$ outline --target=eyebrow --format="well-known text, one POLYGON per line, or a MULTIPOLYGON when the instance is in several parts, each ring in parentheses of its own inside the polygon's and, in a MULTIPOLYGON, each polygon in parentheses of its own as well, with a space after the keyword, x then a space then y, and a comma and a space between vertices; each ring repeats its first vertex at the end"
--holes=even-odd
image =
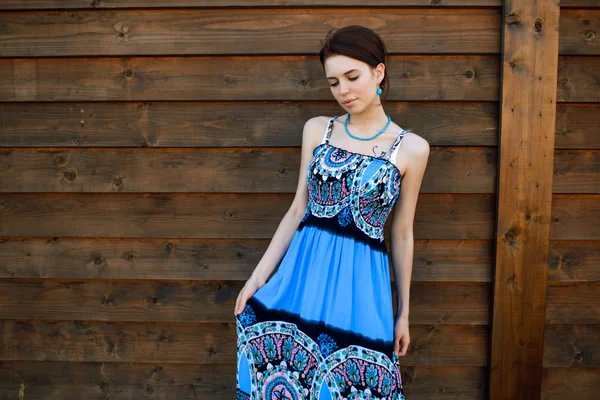
MULTIPOLYGON (((357 71, 357 69, 353 69, 349 70, 342 75, 346 75, 352 72, 357 71)), ((328 77, 325 79, 337 79, 334 77, 328 77)))

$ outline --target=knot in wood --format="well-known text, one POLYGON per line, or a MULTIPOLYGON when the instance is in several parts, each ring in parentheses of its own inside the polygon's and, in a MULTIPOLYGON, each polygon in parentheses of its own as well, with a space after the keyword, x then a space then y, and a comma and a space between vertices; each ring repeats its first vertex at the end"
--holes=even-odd
POLYGON ((54 165, 57 166, 63 166, 66 162, 66 157, 62 155, 60 155, 54 158, 54 165))
POLYGON ((168 250, 168 251, 173 252, 174 248, 175 248, 175 244, 172 242, 168 242, 166 246, 168 250))
POLYGON ((469 70, 465 72, 465 76, 469 79, 472 79, 474 76, 475 75, 473 71, 469 70))
POLYGON ((138 255, 134 252, 128 252, 125 257, 127 261, 131 261, 129 262, 135 261, 138 257, 138 255))
POLYGON ((100 390, 104 391, 108 390, 110 386, 108 382, 104 381, 101 381, 98 386, 100 390))
POLYGON ((125 74, 127 77, 131 77, 133 75, 133 71, 131 69, 127 69, 125 72, 125 74))
POLYGON ((584 36, 584 40, 585 42, 589 42, 593 41, 596 37, 596 32, 594 31, 587 31, 584 36))
POLYGON ((534 23, 534 28, 537 33, 540 33, 542 30, 543 26, 543 22, 541 19, 537 18, 534 23))
POLYGON ((76 178, 76 173, 72 171, 68 171, 64 173, 64 175, 65 179, 69 181, 74 181, 76 178))
POLYGON ((508 25, 516 24, 520 23, 520 17, 517 13, 513 12, 509 12, 511 13, 505 15, 505 20, 508 25))
POLYGON ((120 177, 116 177, 118 178, 114 178, 112 182, 114 186, 117 186, 118 187, 122 185, 122 178, 120 177))
POLYGON ((514 233, 515 232, 510 231, 505 234, 505 239, 510 245, 514 245, 516 241, 516 237, 514 233))
POLYGON ((237 215, 237 211, 233 210, 226 210, 223 215, 224 219, 227 220, 231 220, 235 219, 237 215))
POLYGON ((102 265, 105 264, 105 259, 102 257, 98 257, 94 259, 94 264, 98 266, 98 265, 102 265))

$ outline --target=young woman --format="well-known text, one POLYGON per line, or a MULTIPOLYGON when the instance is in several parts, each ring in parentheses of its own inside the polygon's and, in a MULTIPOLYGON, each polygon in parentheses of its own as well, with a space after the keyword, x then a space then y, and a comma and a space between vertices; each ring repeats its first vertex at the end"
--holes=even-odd
POLYGON ((264 255, 239 294, 235 308, 237 335, 237 399, 309 399, 322 400, 345 399, 404 399, 399 357, 405 355, 409 344, 409 296, 413 254, 413 223, 418 195, 429 154, 428 141, 390 121, 381 104, 389 89, 386 67, 386 48, 380 37, 370 29, 358 26, 348 26, 328 33, 320 53, 320 58, 334 97, 347 113, 336 117, 315 117, 306 122, 303 132, 300 176, 295 197, 264 255), (397 312, 394 318, 387 248, 384 239, 384 223, 391 214, 391 257, 397 294, 397 312), (277 271, 266 281, 277 266, 277 271))

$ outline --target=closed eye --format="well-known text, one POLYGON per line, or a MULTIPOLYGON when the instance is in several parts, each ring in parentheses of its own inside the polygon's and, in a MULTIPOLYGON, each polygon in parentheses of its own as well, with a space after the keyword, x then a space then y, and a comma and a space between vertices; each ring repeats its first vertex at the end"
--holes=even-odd
MULTIPOLYGON (((358 75, 357 77, 349 78, 347 78, 351 81, 354 81, 358 79, 358 75)), ((334 87, 338 85, 338 82, 336 82, 332 84, 329 85, 332 87, 334 87)))

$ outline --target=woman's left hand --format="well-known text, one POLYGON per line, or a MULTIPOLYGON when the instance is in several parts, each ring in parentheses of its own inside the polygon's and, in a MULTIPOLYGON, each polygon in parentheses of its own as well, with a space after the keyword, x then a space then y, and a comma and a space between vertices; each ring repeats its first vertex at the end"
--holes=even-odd
POLYGON ((394 353, 399 356, 405 356, 410 342, 409 329, 409 324, 408 317, 400 317, 395 321, 394 334, 394 353))

